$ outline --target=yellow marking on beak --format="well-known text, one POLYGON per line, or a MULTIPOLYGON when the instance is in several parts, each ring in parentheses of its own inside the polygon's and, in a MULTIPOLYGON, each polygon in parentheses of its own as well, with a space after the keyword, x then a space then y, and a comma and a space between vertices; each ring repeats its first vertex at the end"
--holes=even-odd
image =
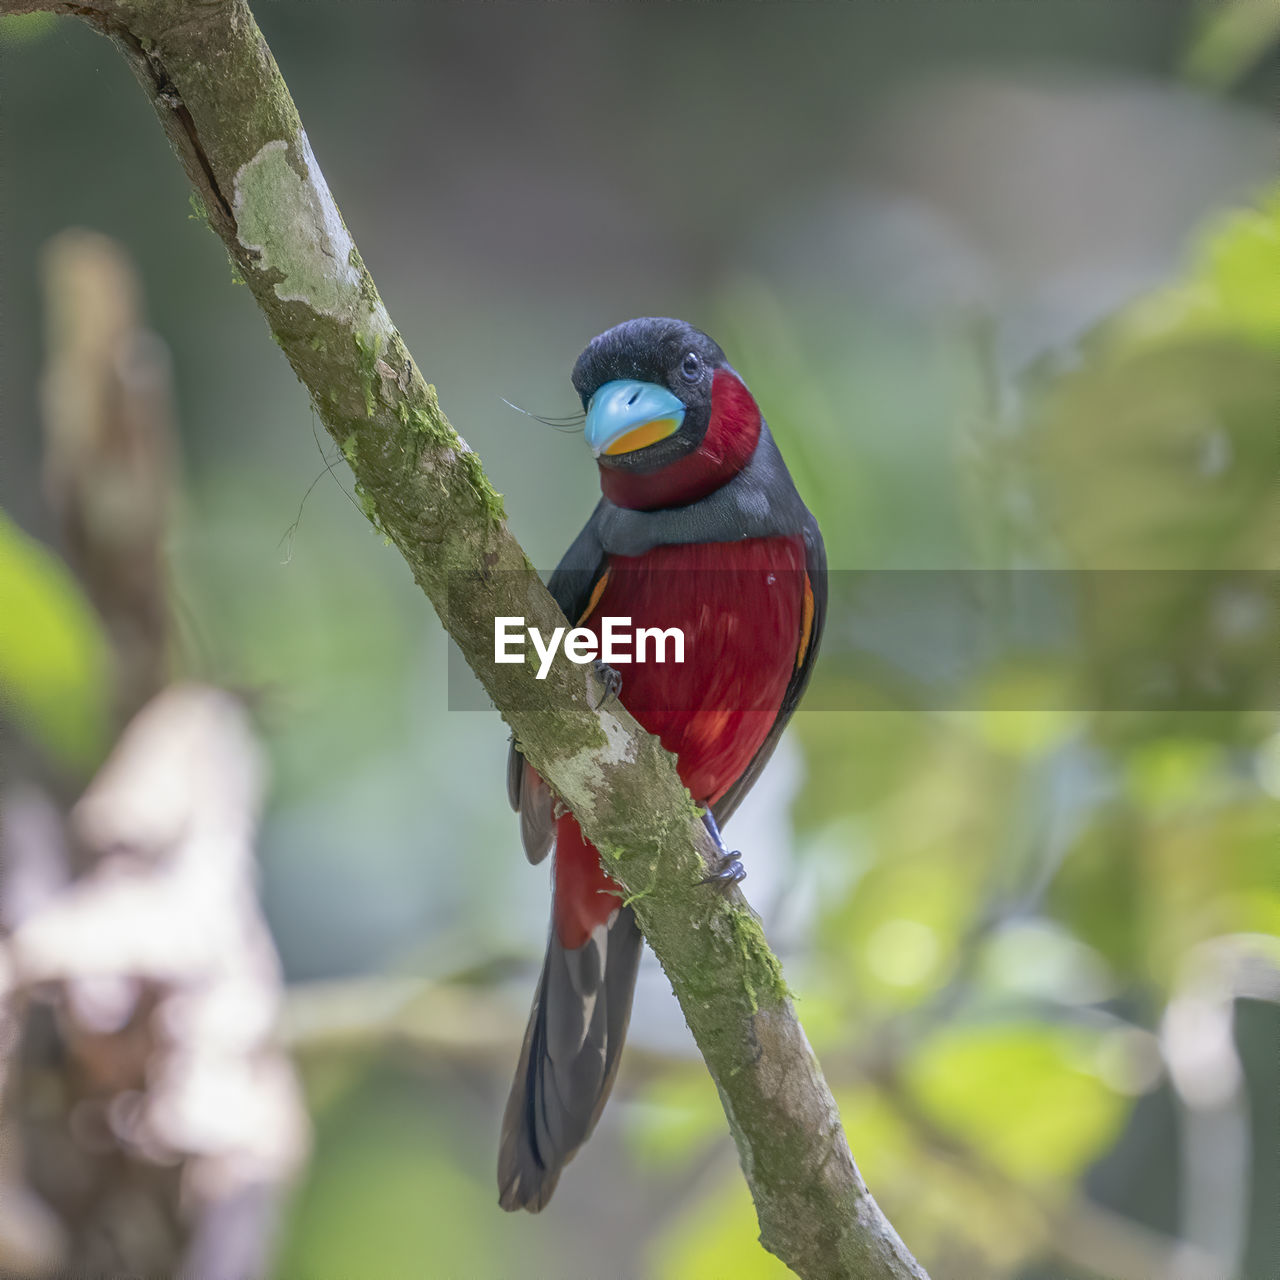
POLYGON ((627 432, 607 446, 603 452, 607 455, 617 455, 634 451, 648 446, 674 434, 678 425, 674 418, 658 418, 643 424, 627 432))

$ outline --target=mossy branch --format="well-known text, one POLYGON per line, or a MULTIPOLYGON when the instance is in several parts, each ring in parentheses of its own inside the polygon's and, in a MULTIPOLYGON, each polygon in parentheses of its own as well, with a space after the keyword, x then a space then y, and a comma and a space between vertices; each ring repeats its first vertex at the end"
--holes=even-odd
POLYGON ((505 524, 503 508, 478 459, 451 426, 392 323, 328 189, 280 72, 246 4, 238 0, 0 0, 0 13, 45 10, 78 16, 112 39, 141 82, 215 229, 351 470, 366 514, 397 547, 529 758, 561 795, 631 899, 643 932, 667 972, 721 1097, 757 1208, 763 1244, 797 1273, 810 1279, 921 1280, 925 1276, 872 1199, 851 1156, 834 1101, 792 1008, 777 960, 741 896, 722 898, 697 885, 714 850, 667 753, 621 708, 592 709, 598 689, 590 669, 560 661, 541 682, 530 667, 491 662, 494 616, 520 615, 545 632, 565 621, 505 524))

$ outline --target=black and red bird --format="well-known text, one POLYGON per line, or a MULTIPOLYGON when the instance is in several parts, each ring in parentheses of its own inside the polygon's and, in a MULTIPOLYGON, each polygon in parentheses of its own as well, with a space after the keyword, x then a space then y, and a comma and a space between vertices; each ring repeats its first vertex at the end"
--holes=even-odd
MULTIPOLYGON (((753 396, 714 340, 678 319, 644 318, 620 324, 594 339, 576 362, 571 378, 586 411, 584 432, 598 463, 603 497, 550 580, 549 589, 570 622, 597 632, 604 617, 631 618, 633 627, 678 627, 685 636, 685 661, 628 666, 620 701, 677 757, 679 773, 715 837, 761 772, 810 679, 827 602, 825 553, 816 521, 802 502, 753 396)), ((564 1166, 592 1132, 612 1086, 630 1013, 642 939, 634 917, 575 822, 513 744, 507 783, 528 859, 537 864, 554 848, 552 920, 547 954, 504 1119, 498 1168, 501 1207, 537 1211, 546 1206, 564 1166)), ((741 879, 741 863, 722 846, 721 879, 741 879)))

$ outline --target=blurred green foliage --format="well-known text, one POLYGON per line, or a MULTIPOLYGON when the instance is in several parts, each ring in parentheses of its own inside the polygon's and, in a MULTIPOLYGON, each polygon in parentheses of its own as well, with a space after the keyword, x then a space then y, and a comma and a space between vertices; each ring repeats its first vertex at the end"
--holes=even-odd
MULTIPOLYGON (((1240 706, 1210 713, 1178 704, 1108 710, 1107 674, 1155 632, 1183 637, 1194 656, 1216 576, 1148 570, 1273 568, 1280 479, 1271 465, 1280 331, 1260 280, 1276 275, 1280 203, 1271 197, 1209 230, 1181 282, 1124 308, 1086 336, 1063 372, 1037 367, 1022 384, 1016 421, 988 432, 983 349, 966 331, 937 335, 932 360, 908 370, 899 339, 829 340, 830 315, 792 312, 759 283, 736 281, 723 296, 724 342, 764 403, 802 488, 820 515, 836 566, 871 563, 996 568, 1034 553, 1051 567, 1134 572, 1121 595, 1073 600, 1077 633, 1052 663, 1000 657, 974 673, 968 710, 914 710, 869 673, 856 689, 865 711, 801 711, 794 726, 806 765, 793 816, 800 844, 792 891, 812 903, 805 941, 786 957, 801 1016, 835 1087, 852 1146, 872 1189, 935 1277, 1015 1277, 1046 1255, 1054 1277, 1092 1273, 1072 1260, 1070 1233, 1082 1187, 1119 1143, 1143 1140, 1133 1103, 1169 1088, 1161 1033, 1171 1005, 1203 979, 1209 954, 1280 932, 1280 892, 1274 847, 1277 741, 1270 631, 1251 630, 1246 607, 1233 659, 1250 675, 1240 706), (1011 526, 991 517, 1012 487, 1037 497, 1011 526), (927 421, 932 439, 901 443, 927 421), (905 529, 914 542, 878 542, 905 529)), ((312 1178, 301 1194, 280 1275, 312 1278, 355 1272, 411 1276, 429 1250, 434 1275, 500 1275, 546 1267, 683 1280, 774 1278, 787 1273, 757 1243, 753 1208, 725 1137, 717 1095, 699 1064, 674 1064, 651 1074, 624 1110, 628 1152, 640 1185, 672 1186, 658 1230, 627 1249, 619 1216, 602 1247, 619 1250, 608 1266, 532 1256, 547 1234, 491 1215, 487 1151, 442 1115, 431 1085, 361 1070, 335 1096, 312 1071, 321 1139, 312 1178)), ((1142 1216, 1144 1197, 1176 1199, 1176 1161, 1146 1167, 1112 1207, 1142 1216)), ((1255 1211, 1242 1276, 1263 1278, 1268 1246, 1262 1213, 1255 1211)), ((1249 1153, 1256 1187, 1272 1186, 1274 1156, 1262 1141, 1249 1153)), ((809 702, 822 705, 830 678, 821 667, 809 702)))
POLYGON ((1201 6, 1200 30, 1190 43, 1183 58, 1183 73, 1190 82, 1217 89, 1228 87, 1253 68, 1280 35, 1280 13, 1270 0, 1226 0, 1221 4, 1201 6))
MULTIPOLYGON (((1126 594, 1079 607, 1085 641, 1065 651, 1060 671, 991 668, 979 677, 989 707, 1002 682, 1043 687, 1048 708, 1063 684, 1088 690, 1078 709, 919 713, 884 704, 885 690, 863 690, 864 713, 802 712, 795 722, 808 767, 796 813, 810 873, 821 886, 812 953, 787 965, 803 1018, 837 1085, 852 1145, 877 1196, 937 1276, 1011 1276, 1040 1251, 1057 1248, 1048 1214, 1068 1204, 1085 1170, 1115 1143, 1136 1097, 1158 1083, 1156 1033, 1204 948, 1238 935, 1280 933, 1274 797, 1258 784, 1277 731, 1271 610, 1245 608, 1235 659, 1249 674, 1249 698, 1234 712, 1107 709, 1106 675, 1154 634, 1172 630, 1194 656, 1221 580, 1214 574, 1125 574, 1126 594)), ((1276 193, 1209 230, 1183 282, 1126 308, 1086 337, 1068 373, 1034 372, 1017 425, 987 475, 1039 494, 1031 542, 1057 567, 1120 570, 1276 568, 1280 480, 1275 465, 1275 410, 1280 401, 1280 334, 1274 282, 1280 275, 1280 201, 1276 193)), ((957 479, 956 439, 940 409, 938 451, 915 456, 901 493, 867 495, 865 436, 836 424, 876 417, 860 404, 877 393, 837 363, 798 365, 796 353, 821 350, 806 334, 782 332, 779 309, 737 299, 735 340, 763 400, 797 410, 774 425, 834 548, 865 547, 868 508, 900 500, 957 526, 951 554, 974 567, 999 564, 957 479)), ((656 1255, 659 1275, 778 1275, 776 1264, 742 1245, 752 1228, 749 1200, 728 1174, 712 1197, 691 1207, 656 1255)), ((644 1137, 644 1146, 705 1142, 716 1099, 703 1096, 704 1114, 644 1137)), ((952 392, 981 382, 940 359, 931 377, 952 392)), ((649 1100, 680 1107, 667 1085, 654 1084, 649 1100)), ((1271 593, 1267 580, 1248 579, 1238 590, 1271 593)), ((823 701, 821 667, 809 700, 823 701)))
MULTIPOLYGON (((992 357, 1002 309, 1029 281, 1002 276, 989 299, 911 311, 845 274, 836 250, 874 238, 840 185, 871 170, 842 129, 881 90, 929 62, 1046 57, 1127 70, 1118 95, 1179 128, 1177 85, 1145 99, 1180 29, 1181 7, 1064 5, 930 8, 924 52, 918 6, 882 6, 868 39, 828 28, 846 6, 751 6, 733 67, 718 16, 705 6, 531 6, 503 15, 503 39, 461 6, 430 7, 430 39, 400 37, 409 9, 386 8, 366 38, 353 7, 261 6, 260 18, 294 90, 333 189, 407 339, 506 498, 513 528, 541 566, 552 566, 595 500, 587 452, 503 408, 499 395, 548 415, 574 409, 564 372, 589 334, 630 314, 684 314, 713 333, 757 394, 839 570, 1039 567, 1113 575, 1122 590, 1068 597, 1061 647, 1033 661, 1012 651, 973 668, 950 709, 921 710, 884 666, 820 666, 808 706, 857 704, 859 711, 801 711, 791 736, 802 758, 777 936, 790 939, 785 969, 870 1186, 936 1280, 959 1280, 1088 1274, 1063 1256, 1062 1224, 1083 1191, 1160 1232, 1180 1229, 1181 1122, 1161 1043, 1170 1009, 1206 977, 1215 954, 1280 934, 1274 807, 1280 792, 1273 635, 1250 580, 1205 571, 1277 568, 1276 404, 1280 402, 1280 191, 1206 228, 1175 283, 1149 291, 1015 379, 992 357), (1170 699, 1147 708, 1114 705, 1114 689, 1140 677, 1154 635, 1177 657, 1170 699), (1207 713, 1183 701, 1208 650, 1231 661, 1238 702, 1207 713), (834 200, 836 236, 806 242, 809 197, 834 200), (661 45, 674 68, 656 93, 652 60, 627 55, 661 45), (680 149, 683 184, 653 183, 680 149)), ((24 152, 31 195, 13 207, 33 245, 71 219, 130 237, 179 374, 187 491, 170 552, 185 670, 254 691, 276 775, 261 845, 265 902, 291 980, 405 970, 506 1008, 515 1038, 545 936, 546 880, 523 867, 500 785, 505 738, 496 718, 447 710, 442 632, 404 572, 344 493, 341 459, 311 436, 306 406, 243 289, 228 289, 222 248, 187 213, 185 185, 139 93, 107 45, 70 24, 29 18, 0 24, 0 42, 51 47, 34 72, 6 66, 6 92, 31 94, 30 122, 7 139, 24 152)), ((773 1277, 712 1084, 686 1050, 654 1045, 639 1017, 616 1097, 547 1211, 537 1219, 500 1215, 492 1182, 494 1147, 512 1056, 474 1048, 461 1067, 404 1048, 302 1054, 318 1145, 286 1228, 281 1280, 439 1276, 773 1277)), ((0 686, 6 707, 54 756, 83 768, 102 750, 104 643, 58 562, 0 524, 0 686)), ((948 171, 960 194, 890 171, 895 226, 937 197, 968 244, 1001 227, 1044 272, 1124 275, 1125 259, 1054 257, 1054 238, 1033 239, 1037 210, 1067 244, 1079 218, 1072 184, 1110 182, 1136 203, 1124 167, 1147 170, 1135 131, 1100 161, 1042 134, 1043 162, 989 200, 1045 184, 1062 206, 1016 204, 1004 223, 964 222, 978 200, 962 183, 991 117, 973 116, 959 142, 922 92, 927 124, 956 153, 917 162, 948 171)), ((1246 1280, 1270 1280, 1277 1156, 1262 1127, 1277 1094, 1273 1051, 1240 1043, 1257 1080, 1246 1280)), ((1275 8, 1244 0, 1207 10, 1203 43, 1186 58, 1203 84, 1228 82, 1256 59, 1275 8)), ((6 500, 33 525, 35 442, 5 470, 6 500)), ((1199 134, 1180 153, 1219 202, 1236 193, 1199 134)), ((753 901, 770 851, 749 821, 739 828, 753 901)), ((30 342, 33 295, 7 323, 11 352, 30 342)), ((951 260, 927 238, 918 264, 927 280, 951 260)), ((1066 128, 1062 98, 1033 103, 1066 128)))
POLYGON ((489 1183, 459 1169, 453 1149, 457 1142, 456 1119, 425 1099, 420 1088, 409 1089, 403 1079, 375 1072, 344 1099, 344 1105, 322 1129, 322 1149, 289 1245, 279 1264, 279 1274, 300 1279, 369 1275, 371 1257, 376 1256, 377 1274, 392 1280, 418 1280, 423 1276, 513 1275, 520 1263, 510 1241, 492 1233, 460 1231, 461 1224, 482 1222, 493 1209, 489 1183))
POLYGON ((106 747, 109 715, 109 651, 96 616, 61 560, 22 533, 0 511, 0 707, 65 770, 83 775, 101 756, 106 747))

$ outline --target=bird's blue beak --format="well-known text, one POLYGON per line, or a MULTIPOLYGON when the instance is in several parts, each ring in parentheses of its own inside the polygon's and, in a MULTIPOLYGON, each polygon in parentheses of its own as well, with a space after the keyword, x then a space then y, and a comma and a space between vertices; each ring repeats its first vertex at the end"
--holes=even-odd
POLYGON ((589 403, 584 428, 585 437, 595 456, 630 453, 673 435, 679 429, 685 414, 685 406, 674 394, 657 384, 630 380, 615 380, 601 385, 589 403))

